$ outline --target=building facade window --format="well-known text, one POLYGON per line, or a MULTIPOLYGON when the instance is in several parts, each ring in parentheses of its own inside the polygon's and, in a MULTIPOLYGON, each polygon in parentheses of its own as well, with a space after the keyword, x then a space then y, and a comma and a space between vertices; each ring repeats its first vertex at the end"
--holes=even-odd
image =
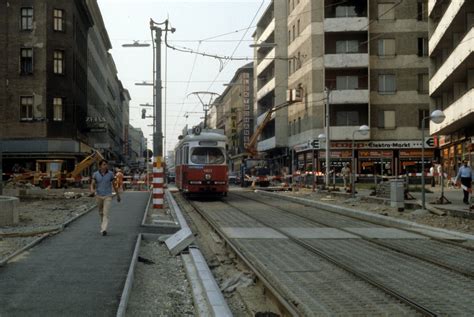
POLYGON ((53 121, 63 121, 63 98, 56 97, 54 98, 53 99, 53 121))
POLYGON ((64 17, 64 10, 58 9, 54 9, 53 12, 53 30, 62 32, 65 31, 64 24, 65 20, 64 22, 65 15, 64 17))
POLYGON ((386 110, 384 111, 379 111, 378 116, 378 126, 379 128, 388 129, 395 129, 396 127, 396 122, 395 111, 391 110, 386 110))
POLYGON ((340 41, 336 41, 336 53, 340 54, 349 53, 358 53, 359 51, 359 42, 356 40, 342 40, 340 41))
POLYGON ((356 126, 360 124, 359 113, 356 111, 336 111, 336 126, 356 126))
POLYGON ((428 56, 428 39, 426 38, 418 38, 418 55, 419 57, 428 56))
POLYGON ((417 20, 420 21, 426 21, 427 17, 426 6, 425 4, 425 0, 418 0, 417 5, 417 20))
POLYGON ((395 44, 395 39, 379 39, 378 42, 378 55, 381 56, 394 56, 396 55, 395 44))
POLYGON ((293 135, 296 135, 296 119, 294 119, 293 122, 293 135))
POLYGON ((418 74, 418 92, 421 94, 427 94, 429 91, 429 78, 428 74, 418 74))
POLYGON ((291 136, 292 135, 291 130, 291 120, 288 124, 288 136, 291 136))
POLYGON ((337 6, 335 10, 335 14, 336 18, 349 17, 356 17, 357 15, 355 8, 355 6, 337 6))
POLYGON ((23 74, 32 74, 33 72, 33 49, 31 48, 22 48, 20 51, 20 73, 23 74))
POLYGON ((358 89, 358 77, 356 76, 336 76, 336 90, 349 90, 358 89))
POLYGON ((20 29, 24 31, 28 31, 33 29, 33 8, 31 7, 23 7, 22 9, 21 7, 21 12, 20 29))
POLYGON ((379 3, 378 6, 378 19, 381 20, 394 20, 395 18, 395 4, 393 3, 379 3))
POLYGON ((33 96, 24 96, 20 97, 20 120, 23 121, 33 120, 33 96))
POLYGON ((298 117, 298 133, 301 133, 302 129, 301 124, 301 117, 298 117))
POLYGON ((299 28, 301 28, 300 21, 298 18, 297 23, 297 36, 300 36, 301 29, 299 28))
MULTIPOLYGON (((430 114, 429 109, 420 109, 418 115, 418 128, 422 129, 422 124, 423 118, 425 118, 429 116, 430 114)), ((429 121, 431 121, 427 119, 426 121, 425 119, 425 129, 429 129, 429 121)))
POLYGON ((379 89, 378 87, 379 93, 389 94, 392 94, 396 92, 396 79, 395 75, 391 74, 382 74, 384 75, 379 75, 378 82, 379 80, 379 89))
POLYGON ((296 31, 295 26, 294 24, 292 27, 292 32, 293 36, 292 40, 294 41, 296 38, 296 33, 295 29, 296 31))
POLYGON ((54 51, 53 64, 53 70, 54 74, 64 74, 65 70, 64 51, 60 50, 56 50, 54 51))

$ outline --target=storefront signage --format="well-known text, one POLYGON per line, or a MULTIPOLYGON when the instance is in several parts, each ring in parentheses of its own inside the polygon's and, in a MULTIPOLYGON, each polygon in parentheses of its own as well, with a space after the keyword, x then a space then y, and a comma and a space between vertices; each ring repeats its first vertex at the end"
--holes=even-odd
POLYGON ((231 148, 235 149, 236 147, 237 149, 237 142, 238 138, 237 129, 237 117, 236 108, 231 108, 231 148))
POLYGON ((250 106, 250 82, 249 73, 244 72, 242 75, 243 98, 243 104, 244 108, 243 115, 243 120, 244 124, 243 129, 244 147, 246 148, 247 147, 250 140, 250 119, 251 115, 250 106))
MULTIPOLYGON (((351 151, 347 151, 341 150, 343 151, 330 151, 330 154, 331 158, 350 158, 352 157, 352 153, 351 151)), ((320 154, 320 160, 323 159, 325 159, 325 151, 321 151, 320 154)))
MULTIPOLYGON (((422 144, 421 140, 419 141, 408 140, 406 141, 360 141, 355 143, 356 148, 361 149, 400 149, 421 148, 422 144)), ((331 142, 331 148, 343 148, 352 149, 352 142, 331 142)), ((425 147, 430 148, 434 147, 434 139, 430 137, 431 138, 425 138, 425 147)))
MULTIPOLYGON (((399 152, 399 156, 400 158, 405 157, 421 157, 422 155, 421 150, 400 150, 399 152)), ((424 155, 426 157, 431 157, 434 155, 434 151, 432 150, 425 150, 424 155)))
POLYGON ((389 151, 369 150, 359 150, 358 153, 359 157, 362 158, 392 158, 393 156, 393 151, 389 151))

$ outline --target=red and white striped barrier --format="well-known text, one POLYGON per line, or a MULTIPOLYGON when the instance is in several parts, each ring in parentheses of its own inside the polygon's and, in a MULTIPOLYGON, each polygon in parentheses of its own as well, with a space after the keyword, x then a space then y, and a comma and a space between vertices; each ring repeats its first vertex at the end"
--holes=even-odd
POLYGON ((152 190, 153 206, 154 209, 163 209, 164 199, 164 191, 163 187, 164 179, 164 170, 162 166, 161 157, 156 157, 153 166, 153 182, 152 180, 153 188, 152 190))

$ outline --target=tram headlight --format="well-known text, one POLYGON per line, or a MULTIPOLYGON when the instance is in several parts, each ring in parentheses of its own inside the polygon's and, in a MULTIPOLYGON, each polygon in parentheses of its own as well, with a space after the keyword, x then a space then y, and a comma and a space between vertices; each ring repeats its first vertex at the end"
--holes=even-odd
POLYGON ((212 175, 210 174, 205 174, 205 179, 207 180, 211 180, 212 175))

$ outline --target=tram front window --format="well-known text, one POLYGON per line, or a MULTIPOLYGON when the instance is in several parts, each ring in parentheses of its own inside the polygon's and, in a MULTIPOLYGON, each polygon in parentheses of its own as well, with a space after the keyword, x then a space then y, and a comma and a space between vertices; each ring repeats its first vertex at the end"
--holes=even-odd
POLYGON ((197 148, 194 148, 192 152, 191 158, 191 162, 195 164, 221 164, 225 162, 225 158, 223 153, 221 149, 212 147, 201 147, 197 148))

